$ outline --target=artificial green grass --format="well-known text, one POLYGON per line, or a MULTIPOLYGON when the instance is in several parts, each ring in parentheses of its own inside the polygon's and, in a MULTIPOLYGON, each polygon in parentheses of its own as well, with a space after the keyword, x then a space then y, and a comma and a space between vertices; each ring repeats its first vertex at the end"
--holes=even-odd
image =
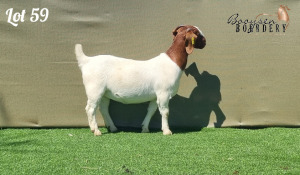
POLYGON ((161 132, 147 133, 128 132, 108 133, 106 129, 101 128, 103 135, 98 137, 93 136, 89 129, 8 129, 0 130, 0 174, 87 174, 207 174, 300 174, 300 128, 271 128, 254 130, 225 128, 220 129, 206 128, 200 131, 195 132, 180 132, 175 130, 173 136, 163 136, 161 132))

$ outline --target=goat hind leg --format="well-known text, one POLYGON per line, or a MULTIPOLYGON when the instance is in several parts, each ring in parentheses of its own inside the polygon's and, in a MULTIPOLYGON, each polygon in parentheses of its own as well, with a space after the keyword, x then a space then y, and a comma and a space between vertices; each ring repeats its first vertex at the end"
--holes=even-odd
POLYGON ((99 129, 98 130, 98 126, 96 120, 96 116, 97 102, 93 102, 89 100, 88 99, 87 105, 85 109, 86 109, 86 111, 88 118, 89 124, 91 131, 95 134, 93 135, 97 136, 101 135, 101 133, 99 129))
POLYGON ((100 111, 103 117, 106 127, 112 132, 116 132, 117 130, 117 129, 112 120, 109 113, 109 107, 110 99, 107 98, 103 96, 101 100, 99 105, 100 107, 100 111))
POLYGON ((157 109, 157 104, 155 100, 151 101, 150 102, 147 110, 147 114, 142 124, 142 133, 148 133, 149 131, 149 124, 151 120, 152 117, 157 109))

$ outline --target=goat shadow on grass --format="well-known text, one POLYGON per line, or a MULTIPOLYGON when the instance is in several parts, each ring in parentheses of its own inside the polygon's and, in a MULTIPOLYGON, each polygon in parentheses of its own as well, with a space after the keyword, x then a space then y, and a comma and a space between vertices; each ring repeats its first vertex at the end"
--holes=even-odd
MULTIPOLYGON (((219 105, 220 100, 221 102, 221 95, 220 90, 221 84, 219 78, 216 76, 204 71, 200 74, 195 62, 193 63, 185 70, 185 74, 193 76, 198 85, 193 90, 188 98, 176 94, 169 102, 169 108, 170 112, 169 117, 169 123, 171 130, 182 132, 186 132, 200 130, 204 127, 207 127, 209 123, 212 111, 214 111, 216 118, 215 127, 221 127, 226 118, 219 105)), ((149 102, 138 104, 124 104, 111 100, 109 111, 112 119, 117 127, 122 131, 126 131, 141 132, 141 125, 146 115, 149 102)), ((157 110, 151 120, 149 127, 150 131, 160 131, 161 125, 161 116, 158 110, 157 110)))

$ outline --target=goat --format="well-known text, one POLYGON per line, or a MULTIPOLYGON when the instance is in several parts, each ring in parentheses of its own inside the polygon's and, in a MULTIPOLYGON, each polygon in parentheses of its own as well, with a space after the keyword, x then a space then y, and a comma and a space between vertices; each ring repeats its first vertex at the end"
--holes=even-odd
POLYGON ((186 66, 188 55, 192 53, 194 48, 201 49, 205 47, 206 43, 206 39, 198 27, 187 25, 185 26, 178 26, 173 32, 173 43, 166 53, 162 53, 158 56, 148 60, 142 61, 127 59, 109 55, 100 55, 92 57, 86 56, 83 52, 81 44, 75 44, 75 52, 79 67, 82 73, 83 82, 88 100, 85 108, 88 118, 89 125, 91 130, 95 136, 101 135, 95 117, 96 110, 98 105, 107 128, 112 132, 118 131, 110 116, 108 110, 110 99, 126 104, 140 103, 150 101, 147 113, 142 125, 142 132, 149 132, 148 126, 153 115, 158 108, 162 117, 162 130, 164 135, 172 135, 168 122, 169 109, 168 105, 170 99, 178 92, 180 78, 186 66))

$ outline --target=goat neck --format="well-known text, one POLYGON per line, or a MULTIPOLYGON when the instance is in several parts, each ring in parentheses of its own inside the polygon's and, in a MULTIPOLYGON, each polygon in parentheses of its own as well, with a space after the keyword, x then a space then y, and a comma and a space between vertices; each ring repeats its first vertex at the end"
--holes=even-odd
POLYGON ((188 53, 186 52, 185 45, 185 36, 181 35, 177 35, 174 39, 174 40, 171 46, 166 52, 166 53, 171 59, 173 61, 179 66, 181 70, 184 70, 186 66, 187 62, 188 53))

